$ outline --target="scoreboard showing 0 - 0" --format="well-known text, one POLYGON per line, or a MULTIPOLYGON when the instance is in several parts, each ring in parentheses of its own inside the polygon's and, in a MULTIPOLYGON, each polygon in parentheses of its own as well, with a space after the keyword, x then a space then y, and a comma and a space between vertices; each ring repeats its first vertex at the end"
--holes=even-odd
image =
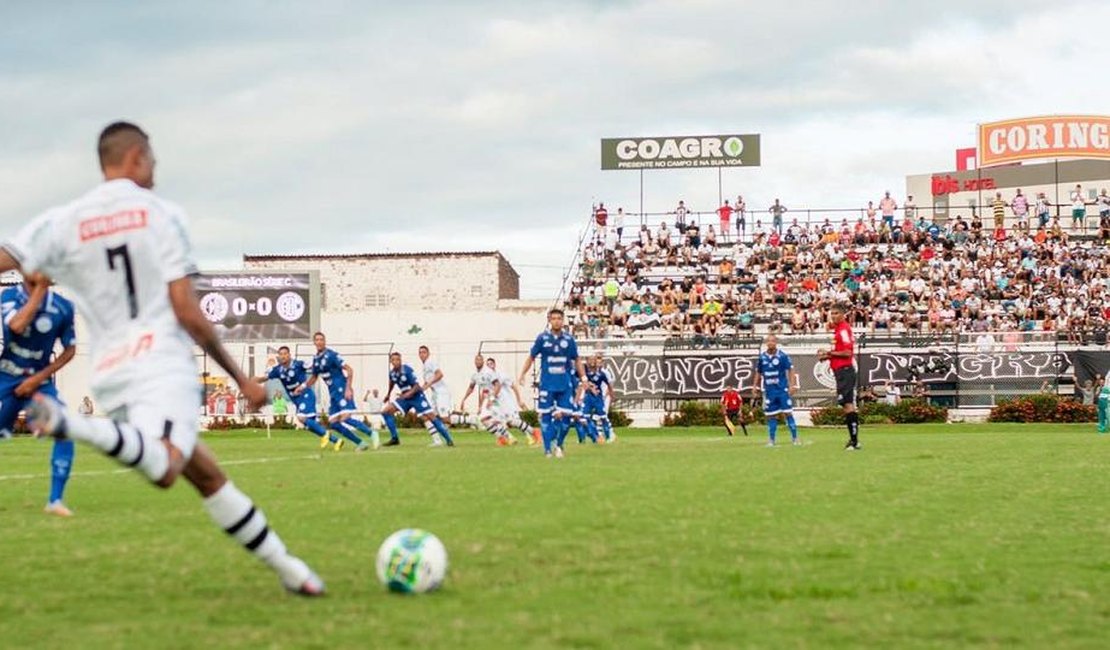
POLYGON ((286 272, 237 272, 205 272, 193 279, 202 312, 215 327, 221 338, 227 341, 257 342, 307 340, 319 328, 320 310, 320 292, 318 271, 286 272))

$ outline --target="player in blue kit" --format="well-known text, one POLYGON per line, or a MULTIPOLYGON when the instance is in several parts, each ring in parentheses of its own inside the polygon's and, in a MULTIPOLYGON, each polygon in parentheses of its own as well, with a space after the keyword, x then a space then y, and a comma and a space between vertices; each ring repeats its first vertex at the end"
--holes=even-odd
POLYGON ((556 307, 548 312, 548 330, 538 335, 522 368, 518 382, 519 385, 530 385, 526 381, 530 370, 538 358, 540 365, 539 393, 537 411, 540 416, 545 456, 563 457, 563 448, 555 443, 565 433, 575 409, 573 405, 581 396, 585 382, 583 366, 578 354, 576 341, 571 334, 563 329, 564 312, 556 307), (576 395, 571 382, 570 374, 576 375, 582 383, 576 395))
POLYGON ((385 446, 394 446, 400 444, 396 423, 395 414, 403 414, 413 410, 422 420, 432 440, 431 446, 442 446, 445 441, 447 446, 454 446, 453 440, 448 430, 423 392, 421 382, 411 367, 403 363, 400 352, 391 352, 390 357, 389 385, 386 394, 387 403, 382 411, 382 417, 392 437, 385 446), (394 388, 398 390, 397 397, 390 401, 390 397, 394 388))
MULTIPOLYGON (((37 392, 59 400, 53 376, 75 356, 74 305, 51 290, 49 280, 39 272, 26 277, 22 284, 4 289, 0 296, 0 315, 3 321, 4 348, 0 358, 0 437, 8 437, 20 411, 29 406, 31 397, 37 392), (52 362, 51 358, 57 342, 61 343, 63 350, 52 362)), ((63 503, 64 490, 70 474, 74 456, 74 442, 70 440, 55 440, 51 456, 51 487, 45 512, 67 517, 73 514, 63 503)))
POLYGON ((561 430, 557 443, 558 447, 562 448, 571 426, 575 429, 579 444, 584 443, 587 437, 594 443, 598 443, 598 433, 591 418, 587 418, 584 412, 584 393, 589 384, 583 384, 572 368, 568 368, 571 385, 572 394, 576 396, 572 406, 572 412, 569 416, 565 425, 561 430), (581 385, 583 390, 579 390, 581 385))
POLYGON ((333 444, 336 451, 341 450, 343 442, 333 434, 329 434, 318 421, 315 392, 311 390, 296 392, 308 380, 308 372, 303 361, 292 359, 290 348, 282 345, 278 350, 277 364, 270 368, 266 375, 255 377, 256 382, 264 383, 270 380, 278 380, 296 405, 296 416, 308 430, 319 437, 323 447, 329 442, 333 444))
POLYGON ((587 382, 583 406, 584 415, 592 420, 597 431, 606 442, 612 442, 614 438, 611 424, 606 406, 607 399, 611 402, 613 395, 612 378, 608 370, 604 369, 602 353, 598 353, 587 360, 585 373, 587 382))
POLYGON ((756 390, 762 390, 764 399, 764 413, 767 418, 769 437, 768 447, 775 447, 779 415, 784 415, 794 445, 800 445, 796 424, 793 414, 793 403, 792 396, 799 382, 797 373, 793 368, 790 357, 783 351, 777 347, 777 336, 769 335, 765 342, 765 350, 758 358, 756 370, 757 375, 756 390))
POLYGON ((356 418, 351 417, 355 410, 355 402, 353 396, 354 371, 335 350, 328 348, 325 335, 321 332, 315 332, 313 339, 317 352, 313 359, 311 376, 292 394, 293 398, 311 390, 318 378, 322 377, 329 389, 329 407, 328 422, 330 427, 357 445, 358 452, 370 448, 350 427, 357 429, 370 436, 376 449, 378 445, 378 433, 356 418))

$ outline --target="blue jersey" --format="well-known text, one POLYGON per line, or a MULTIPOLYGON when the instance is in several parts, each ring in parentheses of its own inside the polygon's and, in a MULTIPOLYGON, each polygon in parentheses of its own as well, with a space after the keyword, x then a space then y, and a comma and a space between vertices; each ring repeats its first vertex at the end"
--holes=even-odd
POLYGON ((792 367, 791 358, 779 348, 773 355, 764 352, 760 354, 757 368, 763 379, 763 389, 765 393, 787 393, 789 386, 789 372, 792 367))
POLYGON ((326 348, 314 356, 312 364, 312 375, 321 377, 327 385, 332 396, 344 396, 347 386, 347 380, 343 370, 345 363, 341 356, 331 348, 326 348))
POLYGON ((20 284, 3 290, 0 294, 0 316, 2 316, 4 345, 0 358, 0 376, 25 377, 35 374, 49 365, 56 342, 60 341, 63 347, 75 346, 74 305, 69 301, 49 289, 38 311, 22 334, 16 334, 9 329, 11 321, 19 310, 27 303, 30 297, 24 286, 20 284))
POLYGON ((568 391, 573 388, 571 376, 577 377, 576 364, 578 353, 576 341, 570 334, 564 331, 558 335, 548 331, 540 334, 536 339, 529 354, 538 359, 540 372, 539 387, 541 391, 557 392, 568 391))
POLYGON ((586 378, 590 385, 597 389, 598 394, 605 396, 607 392, 607 388, 612 386, 611 376, 605 368, 601 367, 595 370, 585 369, 586 378))
POLYGON ((267 376, 271 380, 278 380, 289 395, 293 395, 293 392, 304 384, 307 379, 308 372, 302 360, 291 360, 288 366, 278 364, 271 368, 267 376))
POLYGON ((411 397, 414 398, 424 394, 420 386, 420 382, 411 366, 405 364, 399 369, 390 368, 389 379, 392 385, 398 390, 398 394, 402 394, 414 387, 418 388, 411 397))

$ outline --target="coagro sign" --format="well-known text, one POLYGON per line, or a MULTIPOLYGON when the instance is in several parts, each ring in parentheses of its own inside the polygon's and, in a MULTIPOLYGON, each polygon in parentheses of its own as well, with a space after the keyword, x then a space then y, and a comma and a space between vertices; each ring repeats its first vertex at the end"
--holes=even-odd
POLYGON ((664 169, 714 167, 760 166, 760 134, 727 134, 725 135, 645 137, 641 138, 610 138, 601 140, 601 169, 606 170, 664 169))
POLYGON ((1110 159, 1110 116, 1074 115, 1070 116, 1040 116, 980 124, 979 129, 979 166, 987 166, 1031 159, 1075 157, 1110 159))

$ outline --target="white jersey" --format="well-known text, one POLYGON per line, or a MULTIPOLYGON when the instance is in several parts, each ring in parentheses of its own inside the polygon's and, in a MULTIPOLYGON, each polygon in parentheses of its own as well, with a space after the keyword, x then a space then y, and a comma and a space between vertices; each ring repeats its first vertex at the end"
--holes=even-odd
POLYGON ((505 374, 499 372, 498 377, 500 384, 500 390, 494 406, 504 414, 515 414, 519 413, 520 407, 513 391, 514 384, 512 378, 505 374))
POLYGON ((489 398, 483 404, 482 396, 488 394, 492 399, 493 384, 500 380, 495 373, 484 366, 480 371, 473 373, 471 380, 478 394, 480 403, 483 409, 489 408, 489 398))
POLYGON ((424 382, 429 384, 429 389, 438 395, 449 396, 449 389, 445 380, 442 378, 432 383, 435 374, 440 370, 440 366, 436 360, 429 358, 423 365, 423 378, 424 382))
POLYGON ((170 302, 166 284, 197 273, 183 210, 125 178, 104 182, 73 202, 50 210, 34 219, 2 246, 18 261, 25 273, 41 271, 68 289, 88 327, 91 357, 93 394, 104 410, 111 411, 125 405, 130 395, 160 380, 196 386, 198 377, 191 339, 178 323, 170 302))

